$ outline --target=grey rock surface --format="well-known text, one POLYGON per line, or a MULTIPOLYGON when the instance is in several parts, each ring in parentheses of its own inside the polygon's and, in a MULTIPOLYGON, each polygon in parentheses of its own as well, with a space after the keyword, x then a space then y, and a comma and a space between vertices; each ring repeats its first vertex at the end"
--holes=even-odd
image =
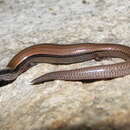
MULTIPOLYGON (((115 60, 111 60, 106 60, 99 63, 92 61, 70 65, 52 65, 44 63, 36 66, 19 76, 16 81, 4 87, 0 87, 0 130, 45 130, 62 129, 67 130, 74 129, 81 130, 85 129, 92 130, 130 130, 130 76, 124 76, 126 77, 105 81, 100 81, 89 83, 61 81, 57 80, 34 86, 30 84, 31 80, 45 73, 57 70, 77 68, 93 65, 115 63, 115 60)), ((0 69, 5 68, 10 59, 21 50, 32 45, 42 43, 51 43, 66 44, 86 42, 114 43, 121 44, 130 46, 130 0, 79 0, 13 0, 0 0, 0 69)))

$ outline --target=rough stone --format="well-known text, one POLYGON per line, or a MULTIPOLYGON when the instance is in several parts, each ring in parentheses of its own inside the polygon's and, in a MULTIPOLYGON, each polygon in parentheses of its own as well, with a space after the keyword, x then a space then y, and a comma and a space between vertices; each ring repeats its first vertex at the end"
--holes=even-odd
MULTIPOLYGON (((45 73, 56 70, 78 68, 86 66, 111 63, 116 62, 113 60, 106 60, 99 63, 92 61, 70 65, 52 65, 44 63, 38 65, 32 68, 18 77, 18 79, 9 85, 0 88, 0 130, 48 130, 59 129, 68 130, 72 129, 76 130, 114 130, 130 130, 130 76, 124 76, 126 77, 105 81, 98 81, 89 83, 81 82, 61 81, 57 80, 34 86, 30 84, 31 80, 45 73)), ((4 68, 11 58, 21 50, 34 44, 45 43, 69 44, 74 43, 88 42, 113 43, 122 44, 130 46, 130 34, 129 29, 130 18, 129 7, 130 3, 129 0, 78 0, 27 0, 0 0, 0 69, 4 68)))

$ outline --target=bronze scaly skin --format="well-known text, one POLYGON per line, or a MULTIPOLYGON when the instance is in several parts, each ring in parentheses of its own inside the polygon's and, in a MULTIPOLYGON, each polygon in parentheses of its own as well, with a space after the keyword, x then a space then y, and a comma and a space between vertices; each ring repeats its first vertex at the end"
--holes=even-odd
POLYGON ((91 80, 107 79, 125 76, 130 74, 130 47, 122 45, 116 44, 105 44, 87 43, 73 44, 67 45, 49 44, 43 43, 45 44, 40 44, 36 45, 26 48, 13 57, 11 61, 8 64, 6 69, 0 71, 0 86, 3 86, 14 81, 21 74, 26 71, 33 66, 39 63, 63 64, 69 64, 81 62, 94 59, 97 61, 108 57, 115 58, 121 58, 125 60, 124 62, 114 64, 106 65, 95 66, 91 67, 87 67, 79 69, 62 71, 59 71, 48 73, 39 77, 39 78, 33 80, 31 84, 36 84, 41 83, 46 81, 57 80, 91 80))

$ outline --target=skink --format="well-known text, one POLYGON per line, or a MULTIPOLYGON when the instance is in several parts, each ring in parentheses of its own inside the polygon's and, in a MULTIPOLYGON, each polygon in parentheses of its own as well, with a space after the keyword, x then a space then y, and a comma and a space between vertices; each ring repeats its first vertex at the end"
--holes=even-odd
POLYGON ((43 63, 60 64, 69 64, 81 62, 94 59, 98 60, 109 57, 114 58, 121 58, 125 60, 124 62, 106 65, 102 65, 77 69, 71 70, 57 71, 45 74, 36 79, 33 80, 32 83, 33 84, 41 83, 46 81, 57 80, 91 80, 106 79, 120 77, 130 74, 130 47, 123 45, 106 43, 102 44, 94 43, 81 43, 79 44, 62 45, 54 44, 42 44, 34 45, 30 47, 26 48, 18 53, 18 54, 14 56, 8 64, 6 69, 0 71, 0 86, 2 86, 12 82, 21 74, 26 71, 33 66, 39 63, 43 63))

